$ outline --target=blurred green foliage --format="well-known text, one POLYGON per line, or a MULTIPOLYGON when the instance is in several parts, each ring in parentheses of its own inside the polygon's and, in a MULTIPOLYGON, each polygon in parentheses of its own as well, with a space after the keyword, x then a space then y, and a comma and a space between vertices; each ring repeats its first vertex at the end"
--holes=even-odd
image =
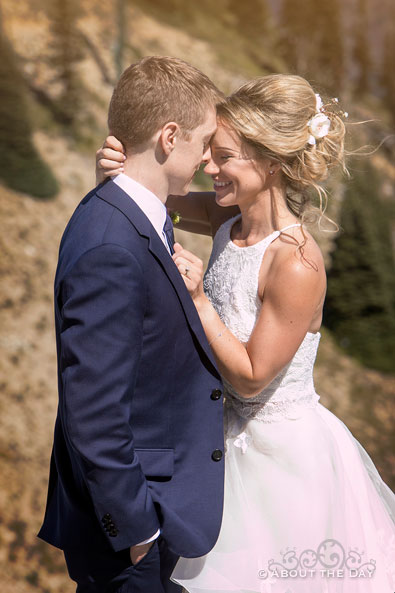
POLYGON ((395 265, 391 234, 392 206, 378 197, 378 189, 380 185, 379 175, 369 163, 363 163, 363 170, 355 170, 352 180, 347 183, 341 209, 340 224, 343 230, 335 241, 335 249, 332 256, 332 263, 328 276, 328 291, 326 300, 324 321, 326 326, 333 331, 340 345, 349 353, 357 358, 366 366, 385 372, 394 372, 395 332, 395 265))
POLYGON ((2 82, 0 98, 0 178, 11 188, 41 198, 51 198, 58 192, 58 184, 49 167, 42 160, 33 144, 32 137, 32 124, 30 120, 27 99, 27 89, 23 78, 20 72, 17 58, 11 46, 3 34, 0 38, 0 78, 2 82))
POLYGON ((213 181, 210 175, 208 175, 204 172, 205 164, 202 164, 198 170, 195 174, 193 182, 200 187, 199 188, 205 191, 213 191, 213 181))

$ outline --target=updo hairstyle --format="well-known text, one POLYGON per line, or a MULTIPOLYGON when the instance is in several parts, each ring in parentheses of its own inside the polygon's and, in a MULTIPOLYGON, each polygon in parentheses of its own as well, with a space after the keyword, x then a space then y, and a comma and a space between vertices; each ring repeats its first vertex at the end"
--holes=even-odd
POLYGON ((280 163, 286 190, 287 205, 291 212, 304 222, 309 222, 316 217, 307 216, 318 210, 311 205, 311 190, 315 190, 318 194, 320 201, 319 213, 323 215, 326 190, 319 184, 327 179, 330 168, 339 165, 346 172, 344 149, 345 126, 340 115, 333 106, 333 101, 323 107, 323 111, 330 121, 330 127, 326 136, 316 139, 314 146, 308 142, 311 134, 308 123, 317 113, 315 92, 307 81, 299 76, 277 74, 258 78, 244 84, 230 96, 217 109, 220 121, 234 130, 245 143, 254 149, 258 159, 267 158, 280 163))

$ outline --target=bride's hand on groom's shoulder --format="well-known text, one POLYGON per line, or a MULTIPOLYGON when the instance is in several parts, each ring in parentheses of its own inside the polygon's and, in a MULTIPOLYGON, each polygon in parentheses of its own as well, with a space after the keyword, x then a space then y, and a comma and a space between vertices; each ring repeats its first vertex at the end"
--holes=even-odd
POLYGON ((108 136, 105 140, 103 144, 96 153, 96 184, 103 182, 107 178, 114 176, 124 171, 123 165, 126 158, 123 145, 118 139, 113 136, 108 136))
POLYGON ((189 251, 183 248, 179 243, 174 243, 174 249, 175 253, 172 257, 180 273, 191 296, 194 301, 204 297, 203 284, 203 261, 189 251))

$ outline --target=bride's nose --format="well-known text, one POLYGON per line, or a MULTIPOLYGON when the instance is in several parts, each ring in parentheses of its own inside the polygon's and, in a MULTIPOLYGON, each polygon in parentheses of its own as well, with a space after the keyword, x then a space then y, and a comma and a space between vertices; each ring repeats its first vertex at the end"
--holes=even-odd
POLYGON ((204 168, 204 173, 210 175, 215 175, 219 173, 220 171, 219 167, 216 164, 212 158, 210 158, 210 159, 204 168))

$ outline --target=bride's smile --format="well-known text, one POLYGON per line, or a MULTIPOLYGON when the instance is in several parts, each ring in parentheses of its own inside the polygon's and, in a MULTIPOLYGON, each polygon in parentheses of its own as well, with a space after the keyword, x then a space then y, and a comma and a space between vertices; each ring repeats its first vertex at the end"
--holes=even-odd
POLYGON ((212 176, 217 204, 224 207, 234 205, 240 206, 256 200, 259 195, 268 190, 271 184, 267 181, 272 181, 269 175, 270 161, 266 159, 258 159, 253 147, 242 141, 234 131, 219 121, 217 130, 211 144, 211 158, 204 170, 206 174, 212 176))

